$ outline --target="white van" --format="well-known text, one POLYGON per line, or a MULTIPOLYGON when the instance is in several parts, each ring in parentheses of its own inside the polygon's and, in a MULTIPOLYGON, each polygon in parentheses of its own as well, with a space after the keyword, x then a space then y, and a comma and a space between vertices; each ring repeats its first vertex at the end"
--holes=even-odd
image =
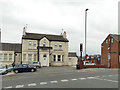
POLYGON ((83 64, 86 65, 95 65, 97 64, 87 61, 83 61, 83 64))

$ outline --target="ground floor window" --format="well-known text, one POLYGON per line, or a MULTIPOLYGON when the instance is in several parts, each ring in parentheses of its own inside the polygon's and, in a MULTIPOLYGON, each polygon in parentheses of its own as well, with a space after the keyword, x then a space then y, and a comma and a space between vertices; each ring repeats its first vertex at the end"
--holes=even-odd
POLYGON ((58 61, 61 61, 61 55, 58 55, 58 61))
POLYGON ((2 61, 2 54, 0 54, 0 61, 2 61))
POLYGON ((4 61, 7 61, 7 54, 4 54, 4 61))
POLYGON ((27 60, 26 59, 26 54, 23 54, 23 61, 27 60))
POLYGON ((62 62, 64 62, 64 55, 62 55, 62 62))
POLYGON ((37 61, 37 56, 38 55, 34 54, 34 61, 37 61))
POLYGON ((73 59, 69 58, 69 62, 73 61, 71 60, 73 59))
POLYGON ((22 55, 18 54, 18 60, 21 61, 21 56, 22 55))
POLYGON ((12 61, 12 54, 9 54, 9 61, 12 61))
POLYGON ((28 54, 28 61, 32 61, 32 54, 28 54))
POLYGON ((53 55, 53 61, 56 61, 56 55, 53 55))

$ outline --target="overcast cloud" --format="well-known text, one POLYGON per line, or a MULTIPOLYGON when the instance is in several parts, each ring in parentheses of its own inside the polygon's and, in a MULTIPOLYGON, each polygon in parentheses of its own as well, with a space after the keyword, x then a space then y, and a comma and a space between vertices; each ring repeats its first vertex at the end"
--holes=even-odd
POLYGON ((101 52, 101 44, 108 34, 117 34, 118 32, 118 0, 0 0, 0 13, 1 11, 0 15, 0 26, 2 29, 2 42, 17 43, 21 43, 21 40, 23 28, 26 24, 28 25, 27 32, 39 33, 56 34, 60 34, 62 31, 62 27, 67 33, 67 37, 69 41, 69 51, 77 52, 78 55, 79 53, 79 45, 80 43, 84 43, 84 36, 85 24, 84 26, 85 20, 85 8, 89 8, 88 12, 88 16, 87 21, 88 19, 87 26, 87 53, 90 54, 100 54, 101 52))

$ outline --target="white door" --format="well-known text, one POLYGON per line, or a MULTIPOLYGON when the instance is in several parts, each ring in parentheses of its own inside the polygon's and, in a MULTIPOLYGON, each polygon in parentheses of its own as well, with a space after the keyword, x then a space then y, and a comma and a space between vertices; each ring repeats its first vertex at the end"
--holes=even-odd
POLYGON ((45 54, 43 57, 43 66, 47 66, 47 58, 45 54))

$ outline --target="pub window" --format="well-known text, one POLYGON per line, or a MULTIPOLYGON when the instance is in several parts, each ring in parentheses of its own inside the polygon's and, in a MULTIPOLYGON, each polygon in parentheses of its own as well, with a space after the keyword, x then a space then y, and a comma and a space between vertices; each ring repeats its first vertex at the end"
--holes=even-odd
POLYGON ((12 61, 12 54, 9 54, 9 61, 12 61))
POLYGON ((59 50, 62 50, 62 44, 59 44, 59 50))
POLYGON ((36 61, 37 57, 36 53, 35 55, 34 53, 34 61, 36 61))
POLYGON ((54 45, 54 50, 57 50, 57 44, 54 45))
POLYGON ((58 61, 61 61, 61 55, 58 55, 58 61))
POLYGON ((72 59, 70 57, 69 59, 70 63, 72 59))
POLYGON ((26 54, 23 54, 23 59, 25 62, 26 58, 26 54))
POLYGON ((7 61, 7 54, 4 54, 4 61, 7 61))
POLYGON ((28 61, 32 61, 32 54, 28 54, 28 61))
POLYGON ((43 42, 43 47, 47 46, 46 45, 46 42, 43 42))
POLYGON ((62 55, 62 62, 64 62, 64 55, 62 55))
POLYGON ((28 43, 28 49, 32 49, 32 42, 30 40, 28 43))
POLYGON ((2 54, 0 54, 0 61, 2 61, 2 54))
POLYGON ((34 49, 37 49, 37 44, 35 40, 34 43, 34 49))
POLYGON ((56 61, 56 55, 53 55, 53 61, 56 61))

